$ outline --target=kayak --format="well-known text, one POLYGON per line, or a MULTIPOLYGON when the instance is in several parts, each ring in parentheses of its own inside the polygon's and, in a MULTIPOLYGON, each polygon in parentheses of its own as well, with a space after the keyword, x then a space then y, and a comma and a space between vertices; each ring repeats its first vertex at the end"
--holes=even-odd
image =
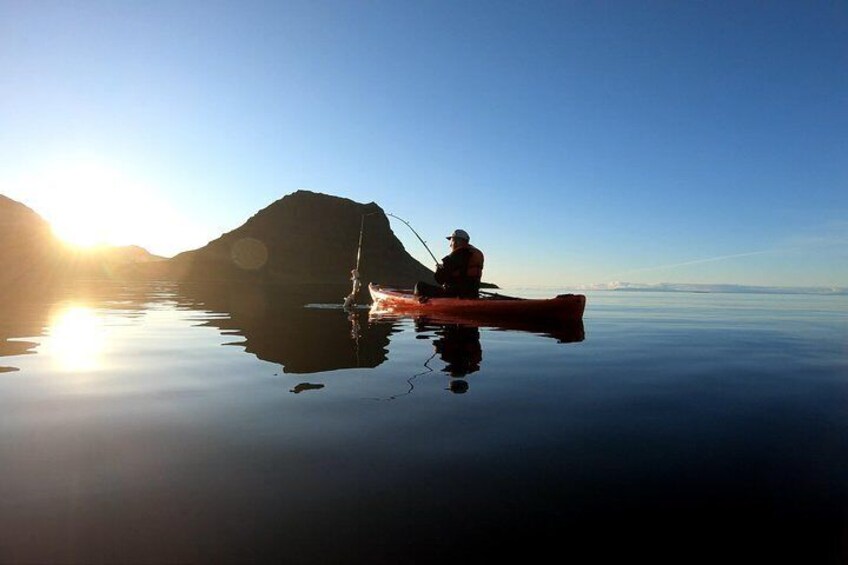
POLYGON ((373 301, 372 308, 397 313, 424 314, 438 316, 460 315, 483 320, 547 320, 570 321, 582 320, 586 299, 584 295, 566 294, 547 299, 530 299, 507 297, 499 295, 487 296, 476 299, 446 298, 429 298, 422 302, 411 291, 387 288, 371 283, 368 288, 373 301))

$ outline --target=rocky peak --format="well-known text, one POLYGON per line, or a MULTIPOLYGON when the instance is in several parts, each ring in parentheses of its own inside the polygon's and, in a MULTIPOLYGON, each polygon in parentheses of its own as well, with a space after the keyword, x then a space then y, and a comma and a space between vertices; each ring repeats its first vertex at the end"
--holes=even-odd
POLYGON ((364 220, 363 244, 360 267, 361 279, 366 285, 368 281, 409 286, 419 279, 432 280, 432 272, 409 255, 395 235, 383 210, 375 203, 362 204, 349 199, 303 190, 299 190, 276 201, 258 212, 237 229, 227 233, 200 249, 179 255, 172 260, 181 276, 192 279, 246 279, 273 282, 312 283, 346 283, 350 277, 350 270, 355 266, 360 232, 364 220))

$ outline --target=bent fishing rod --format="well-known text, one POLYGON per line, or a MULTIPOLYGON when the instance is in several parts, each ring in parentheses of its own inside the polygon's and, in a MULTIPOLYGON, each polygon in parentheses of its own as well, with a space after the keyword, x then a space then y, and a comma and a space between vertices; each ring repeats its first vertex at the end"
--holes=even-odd
MULTIPOLYGON (((362 246, 362 241, 364 229, 364 221, 366 216, 374 215, 379 212, 372 212, 367 214, 362 214, 357 255, 356 267, 352 274, 353 289, 349 296, 345 298, 344 307, 346 309, 350 308, 355 302, 355 296, 361 287, 359 279, 359 269, 362 246)), ((406 225, 423 245, 430 255, 436 265, 440 265, 439 261, 432 252, 425 242, 409 222, 394 214, 388 213, 384 215, 397 219, 406 225)), ((480 294, 502 299, 517 300, 518 298, 485 291, 479 289, 480 294)))
POLYGON ((414 229, 409 222, 395 215, 390 213, 386 213, 387 216, 390 216, 404 223, 413 233, 424 246, 436 264, 440 264, 438 260, 427 245, 426 243, 414 229))
MULTIPOLYGON (((376 214, 377 212, 367 213, 362 215, 360 228, 359 241, 357 251, 356 267, 352 272, 352 292, 344 299, 344 308, 348 310, 355 302, 355 296, 361 287, 359 279, 359 269, 361 256, 365 217, 376 214)), ((423 245, 433 260, 436 265, 440 265, 439 261, 415 229, 411 225, 408 221, 396 215, 389 213, 385 213, 385 215, 397 219, 406 225, 423 245)))
MULTIPOLYGON (((409 222, 391 213, 386 213, 387 216, 390 216, 403 222, 413 233, 424 246, 437 265, 441 264, 427 245, 426 243, 414 229, 409 222)), ((478 293, 496 298, 512 300, 518 300, 518 298, 510 296, 503 295, 496 293, 479 290, 478 293)))

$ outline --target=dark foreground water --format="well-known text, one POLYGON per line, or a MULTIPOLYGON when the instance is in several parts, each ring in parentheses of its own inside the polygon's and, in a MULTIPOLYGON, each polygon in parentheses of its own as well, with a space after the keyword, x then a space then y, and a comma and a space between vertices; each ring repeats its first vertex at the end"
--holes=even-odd
POLYGON ((319 306, 342 295, 299 290, 97 285, 78 285, 50 296, 5 298, 0 310, 0 562, 191 562, 382 563, 457 562, 496 557, 595 563, 617 560, 842 563, 848 556, 848 302, 844 297, 599 292, 590 294, 583 327, 533 333, 435 324, 413 319, 376 319, 319 306))

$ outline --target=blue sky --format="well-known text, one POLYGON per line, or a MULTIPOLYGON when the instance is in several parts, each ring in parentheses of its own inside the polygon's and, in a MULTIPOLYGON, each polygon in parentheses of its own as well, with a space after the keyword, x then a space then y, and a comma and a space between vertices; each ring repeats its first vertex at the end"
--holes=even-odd
MULTIPOLYGON (((97 222, 67 200, 97 184, 114 197, 101 198, 97 216, 112 218, 103 233, 121 243, 115 233, 165 255, 202 245, 287 193, 303 188, 377 204, 411 222, 440 257, 447 251, 442 235, 462 226, 487 255, 486 278, 507 285, 575 285, 613 281, 848 286, 848 4, 841 2, 236 2, 0 1, 0 193, 23 201, 47 217, 97 222)), ((411 253, 429 266, 429 256, 401 223, 393 227, 411 253)))

